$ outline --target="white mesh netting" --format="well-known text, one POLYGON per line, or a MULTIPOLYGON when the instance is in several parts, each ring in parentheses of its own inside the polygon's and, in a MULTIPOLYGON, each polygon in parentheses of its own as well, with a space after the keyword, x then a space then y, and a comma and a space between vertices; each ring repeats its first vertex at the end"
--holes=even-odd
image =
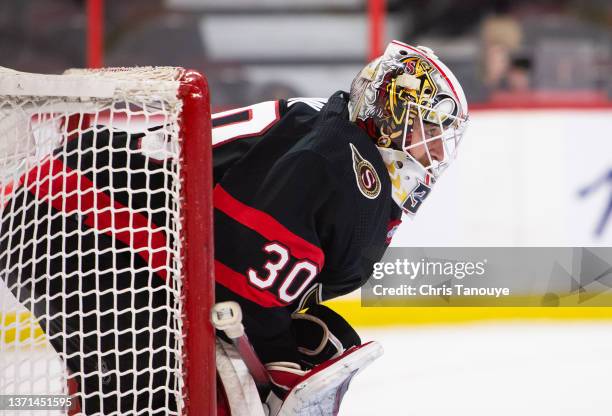
MULTIPOLYGON (((181 295, 181 176, 179 126, 181 103, 177 96, 179 70, 175 68, 95 71, 70 71, 68 75, 46 77, 0 69, 0 394, 72 394, 80 404, 73 414, 180 414, 183 406, 183 315, 181 295), (45 95, 35 93, 44 89, 45 95)), ((47 411, 47 414, 61 414, 65 411, 47 411)))

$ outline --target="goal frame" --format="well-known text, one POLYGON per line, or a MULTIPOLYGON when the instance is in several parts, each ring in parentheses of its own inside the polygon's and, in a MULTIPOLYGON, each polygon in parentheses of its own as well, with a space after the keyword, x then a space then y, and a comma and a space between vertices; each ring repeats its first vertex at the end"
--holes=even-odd
POLYGON ((212 306, 214 301, 213 250, 213 224, 211 132, 211 119, 209 91, 206 79, 196 71, 186 70, 182 75, 179 95, 184 104, 180 124, 180 134, 184 141, 182 148, 183 154, 184 183, 183 192, 185 208, 184 223, 185 236, 184 255, 185 260, 184 287, 186 321, 186 351, 188 355, 185 359, 186 385, 185 403, 188 414, 216 414, 215 340, 215 332, 210 319, 212 306), (209 169, 201 169, 205 165, 209 169))
MULTIPOLYGON (((181 225, 181 262, 183 337, 182 363, 183 397, 182 414, 201 415, 216 415, 216 397, 215 332, 210 319, 212 306, 214 302, 213 246, 212 151, 210 98, 208 83, 205 76, 194 70, 178 68, 176 97, 183 103, 178 121, 180 147, 181 181, 180 203, 182 208, 181 225)), ((26 74, 0 67, 0 95, 11 96, 29 95, 79 97, 112 96, 115 85, 122 84, 123 80, 112 82, 93 76, 66 77, 59 75, 26 74)), ((91 121, 86 109, 80 114, 67 117, 68 131, 78 128, 86 129, 91 121)), ((138 84, 139 80, 129 80, 129 85, 138 84)))

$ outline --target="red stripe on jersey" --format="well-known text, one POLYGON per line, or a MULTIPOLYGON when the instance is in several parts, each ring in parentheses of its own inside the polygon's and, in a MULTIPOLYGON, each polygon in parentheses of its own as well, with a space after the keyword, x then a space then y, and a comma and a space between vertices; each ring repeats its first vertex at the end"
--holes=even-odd
POLYGON ((10 201, 10 199, 14 186, 13 182, 9 182, 9 183, 4 186, 5 187, 0 187, 0 208, 4 208, 10 201))
POLYGON ((215 260, 215 279, 216 283, 220 284, 229 290, 239 295, 243 298, 247 299, 264 307, 272 307, 285 306, 286 304, 278 299, 271 293, 264 290, 261 290, 249 285, 247 277, 233 270, 219 261, 215 260))
POLYGON ((111 200, 110 196, 101 191, 95 189, 93 182, 77 171, 73 170, 57 159, 49 159, 26 174, 27 179, 24 186, 39 199, 49 201, 55 209, 69 215, 77 213, 84 216, 82 220, 87 226, 118 240, 129 246, 149 264, 162 278, 166 279, 167 271, 165 267, 167 263, 166 238, 165 233, 143 215, 135 212, 115 201, 111 200))
POLYGON ((313 262, 317 265, 320 271, 324 263, 324 254, 321 248, 309 242, 297 235, 293 233, 267 213, 246 205, 233 197, 218 184, 214 189, 213 195, 214 203, 214 207, 232 218, 236 221, 258 233, 270 241, 276 241, 288 247, 292 256, 301 259, 307 259, 313 262))

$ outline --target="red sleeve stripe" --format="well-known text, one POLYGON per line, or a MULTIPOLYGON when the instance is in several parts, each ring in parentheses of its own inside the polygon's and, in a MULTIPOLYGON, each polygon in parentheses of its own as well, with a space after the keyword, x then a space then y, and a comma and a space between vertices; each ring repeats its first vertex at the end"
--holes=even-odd
POLYGON ((258 233, 270 241, 276 241, 288 247, 292 256, 301 259, 307 259, 316 263, 320 271, 324 263, 324 254, 321 248, 305 240, 299 236, 293 233, 267 213, 246 205, 233 197, 225 190, 221 186, 217 185, 214 190, 214 207, 243 225, 258 233))
POLYGON ((94 184, 85 176, 67 166, 60 160, 50 158, 27 173, 25 185, 32 194, 42 201, 48 201, 57 210, 69 215, 77 213, 83 216, 82 220, 87 226, 107 235, 124 243, 145 260, 165 280, 167 276, 166 266, 168 257, 165 233, 143 215, 133 211, 110 198, 107 194, 94 188, 94 184))
POLYGON ((246 276, 233 270, 219 261, 215 260, 215 279, 217 283, 240 296, 264 307, 274 307, 285 306, 286 304, 278 299, 270 292, 258 289, 253 286, 249 285, 248 281, 246 276))
POLYGON ((13 182, 9 182, 9 183, 4 186, 5 187, 0 187, 0 209, 3 209, 10 201, 10 197, 11 197, 14 186, 13 182))

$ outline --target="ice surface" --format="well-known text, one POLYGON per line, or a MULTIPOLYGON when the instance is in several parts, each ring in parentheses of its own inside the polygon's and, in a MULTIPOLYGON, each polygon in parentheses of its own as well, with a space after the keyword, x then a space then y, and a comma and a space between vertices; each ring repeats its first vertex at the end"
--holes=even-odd
MULTIPOLYGON (((64 395, 65 382, 63 377, 64 367, 59 357, 52 348, 38 347, 30 347, 18 350, 14 349, 0 351, 0 390, 0 394, 14 395, 25 394, 30 395, 34 394, 49 395, 64 395)), ((41 416, 61 415, 65 413, 57 410, 32 410, 26 411, 0 410, 0 415, 14 416, 21 415, 32 415, 41 416)))
POLYGON ((612 372, 612 323, 550 323, 488 324, 426 328, 396 328, 360 331, 363 340, 376 339, 385 347, 385 355, 354 379, 341 408, 340 416, 406 415, 425 416, 536 416, 608 416, 612 414, 611 376, 612 372))

